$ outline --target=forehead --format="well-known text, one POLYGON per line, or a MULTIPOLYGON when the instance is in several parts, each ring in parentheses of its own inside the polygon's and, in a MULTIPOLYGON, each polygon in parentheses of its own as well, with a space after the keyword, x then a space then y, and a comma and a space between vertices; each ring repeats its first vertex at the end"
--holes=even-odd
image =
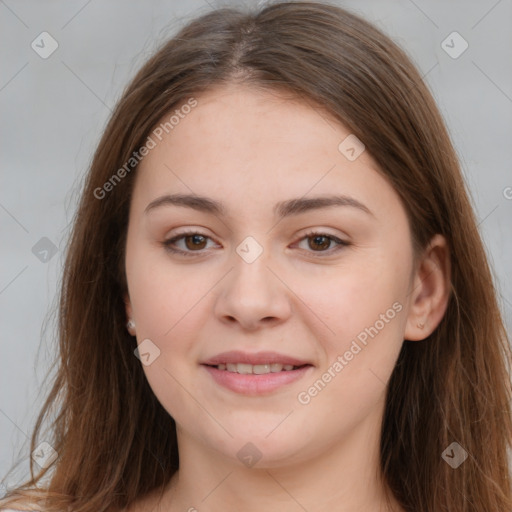
POLYGON ((350 194, 365 203, 371 202, 376 210, 390 208, 389 202, 399 202, 399 197, 378 170, 378 165, 365 150, 354 160, 349 160, 340 149, 340 143, 353 136, 347 128, 326 111, 314 104, 299 99, 286 91, 264 91, 242 85, 229 85, 215 88, 195 97, 197 105, 179 117, 179 122, 162 135, 161 139, 142 161, 137 172, 136 199, 142 196, 146 203, 165 193, 193 193, 216 198, 225 203, 235 202, 241 207, 272 201, 269 211, 278 201, 308 194, 335 193, 350 194))

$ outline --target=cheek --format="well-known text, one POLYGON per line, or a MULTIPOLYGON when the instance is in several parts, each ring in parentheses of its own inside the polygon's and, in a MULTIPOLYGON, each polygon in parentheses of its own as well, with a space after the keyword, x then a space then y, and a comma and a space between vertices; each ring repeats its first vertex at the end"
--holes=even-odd
POLYGON ((354 264, 333 271, 330 277, 316 280, 317 286, 312 286, 313 282, 303 283, 301 295, 304 301, 315 314, 311 316, 316 326, 317 340, 322 345, 323 353, 319 380, 305 384, 300 405, 309 400, 311 405, 310 413, 322 415, 331 410, 334 422, 357 421, 381 399, 387 382, 393 370, 403 342, 404 316, 405 308, 402 299, 408 276, 409 268, 404 256, 399 257, 393 252, 375 251, 367 257, 354 259, 354 264), (316 316, 322 318, 323 324, 315 320, 316 316), (349 418, 346 411, 352 411, 349 418), (320 331, 326 335, 319 337, 320 331), (318 325, 324 325, 319 331, 318 325))
POLYGON ((164 342, 177 330, 181 327, 181 322, 189 313, 193 313, 194 307, 207 292, 210 286, 208 276, 205 276, 192 265, 178 265, 172 262, 166 255, 164 249, 142 249, 135 248, 127 257, 127 268, 130 297, 137 326, 137 332, 149 338, 153 337, 164 342))
MULTIPOLYGON (((311 318, 321 319, 322 323, 317 323, 325 333, 330 345, 337 350, 366 328, 372 326, 401 296, 405 285, 402 281, 405 272, 398 270, 403 262, 393 263, 391 258, 387 258, 375 251, 373 253, 360 258, 356 255, 343 266, 326 268, 321 274, 313 275, 306 273, 295 277, 294 290, 309 309, 311 318)), ((391 310, 389 316, 394 316, 395 311, 391 310)))
POLYGON ((194 339, 187 331, 193 326, 187 322, 193 317, 186 314, 197 300, 190 299, 166 281, 154 278, 157 274, 154 269, 149 271, 140 282, 140 288, 135 284, 134 291, 135 310, 137 319, 137 341, 140 353, 144 343, 151 341, 150 348, 155 351, 155 356, 151 363, 143 366, 146 377, 153 392, 166 411, 178 422, 182 418, 200 414, 194 402, 187 393, 195 395, 194 383, 190 378, 191 353, 194 349, 194 339))
POLYGON ((197 321, 197 315, 201 307, 201 300, 212 286, 208 277, 192 269, 169 264, 162 257, 141 250, 130 253, 127 259, 127 269, 130 298, 136 323, 137 341, 141 353, 142 347, 149 346, 151 354, 151 363, 143 366, 146 377, 155 395, 164 408, 177 420, 190 414, 198 415, 200 412, 187 393, 198 394, 189 376, 191 363, 195 360, 194 351, 198 351, 194 341, 200 328, 197 321))
POLYGON ((369 273, 365 275, 351 275, 337 281, 328 291, 329 300, 322 300, 310 295, 308 303, 312 303, 312 309, 325 312, 323 318, 335 335, 330 332, 321 340, 325 357, 317 375, 309 382, 305 382, 297 401, 297 407, 304 409, 303 424, 304 428, 313 430, 321 423, 325 438, 340 435, 340 431, 347 433, 354 428, 384 400, 386 385, 392 373, 403 342, 403 324, 404 308, 394 287, 389 278, 383 279, 369 273))

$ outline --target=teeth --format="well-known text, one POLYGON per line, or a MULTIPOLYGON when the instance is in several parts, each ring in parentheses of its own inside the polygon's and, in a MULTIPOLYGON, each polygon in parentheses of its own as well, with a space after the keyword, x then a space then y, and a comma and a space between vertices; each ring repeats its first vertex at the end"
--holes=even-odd
POLYGON ((215 367, 220 370, 224 370, 241 374, 256 374, 258 375, 271 373, 275 373, 283 371, 291 371, 295 368, 299 368, 292 365, 285 365, 278 363, 253 365, 244 363, 228 363, 226 364, 220 364, 215 367))
POLYGON ((253 373, 253 366, 249 364, 244 364, 238 363, 236 366, 239 374, 249 374, 253 373))
POLYGON ((252 373, 257 374, 266 374, 271 372, 271 369, 269 364, 263 364, 261 365, 254 365, 252 368, 252 373))

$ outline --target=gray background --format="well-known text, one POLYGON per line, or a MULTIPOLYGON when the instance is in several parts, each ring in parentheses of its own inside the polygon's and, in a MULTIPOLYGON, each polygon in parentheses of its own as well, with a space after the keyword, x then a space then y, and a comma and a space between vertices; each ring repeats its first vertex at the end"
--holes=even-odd
MULTIPOLYGON (((110 112, 130 78, 157 46, 190 19, 217 6, 244 5, 240 2, 91 0, 29 1, 0 0, 0 59, 1 159, 0 220, 2 233, 0 279, 1 348, 0 369, 0 480, 21 455, 25 463, 4 482, 9 485, 28 470, 29 435, 48 388, 44 380, 55 352, 55 316, 50 315, 56 300, 66 241, 81 183, 110 112), (56 51, 44 60, 30 45, 45 30, 59 43, 56 51)), ((460 157, 500 294, 500 300, 509 332, 512 322, 510 218, 512 214, 512 175, 512 0, 435 1, 417 0, 342 1, 338 2, 378 25, 406 50, 424 75, 440 107, 460 157), (455 30, 470 44, 467 50, 454 60, 440 45, 455 30)), ((460 41, 455 41, 455 50, 460 49, 460 41)))

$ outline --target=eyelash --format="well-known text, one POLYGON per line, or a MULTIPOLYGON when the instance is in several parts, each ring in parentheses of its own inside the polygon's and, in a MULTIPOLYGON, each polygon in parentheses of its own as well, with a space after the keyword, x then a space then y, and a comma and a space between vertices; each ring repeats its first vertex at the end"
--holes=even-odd
MULTIPOLYGON (((172 247, 172 244, 179 240, 188 236, 198 235, 210 240, 212 238, 196 231, 187 231, 162 242, 162 244, 167 251, 189 257, 194 257, 202 254, 204 250, 192 251, 185 251, 172 247)), ((340 250, 345 247, 351 245, 350 243, 340 239, 330 234, 316 231, 311 231, 302 236, 299 242, 307 238, 320 237, 325 237, 332 241, 338 243, 338 246, 333 249, 335 250, 319 251, 307 251, 313 254, 314 257, 326 257, 322 255, 326 253, 329 255, 340 250)))

